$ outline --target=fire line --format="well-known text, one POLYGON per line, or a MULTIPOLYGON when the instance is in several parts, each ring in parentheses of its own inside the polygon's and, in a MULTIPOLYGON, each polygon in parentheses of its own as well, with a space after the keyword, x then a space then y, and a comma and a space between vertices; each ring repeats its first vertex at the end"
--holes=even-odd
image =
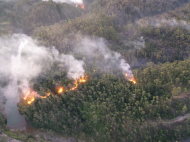
MULTIPOLYGON (((37 93, 33 91, 33 92, 29 90, 25 96, 24 99, 25 100, 27 101, 27 104, 30 104, 28 105, 33 104, 31 103, 35 101, 35 97, 37 97, 36 93, 37 95, 37 93)), ((83 83, 87 83, 86 82, 87 75, 86 78, 80 78, 78 81, 77 79, 74 83, 75 85, 76 86, 69 89, 71 91, 77 89, 79 84, 83 83)), ((59 87, 57 91, 58 94, 62 94, 64 91, 66 92, 69 91, 64 89, 64 87, 59 87)), ((45 95, 47 96, 37 96, 39 97, 43 99, 44 99, 51 95, 51 93, 49 92, 45 95)))

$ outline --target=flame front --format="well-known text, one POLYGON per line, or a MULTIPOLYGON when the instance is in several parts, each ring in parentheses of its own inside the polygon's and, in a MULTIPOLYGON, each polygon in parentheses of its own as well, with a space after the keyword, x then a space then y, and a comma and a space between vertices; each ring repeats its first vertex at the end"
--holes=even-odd
POLYGON ((64 90, 63 86, 62 88, 61 86, 58 90, 58 93, 61 94, 64 90))
MULTIPOLYGON (((38 92, 32 91, 29 90, 26 94, 24 98, 24 100, 26 100, 29 105, 33 102, 35 101, 35 97, 39 97, 43 99, 44 99, 51 95, 51 93, 49 92, 45 95, 47 96, 41 96, 36 93, 38 92)), ((85 78, 81 78, 75 81, 74 84, 76 86, 71 87, 69 90, 65 90, 64 87, 59 87, 57 90, 57 94, 60 94, 64 92, 65 91, 66 92, 70 90, 70 91, 74 90, 78 88, 79 84, 83 83, 87 83, 86 82, 87 75, 85 78)))
POLYGON ((24 98, 25 101, 30 93, 30 91, 28 91, 28 92, 24 98))
POLYGON ((86 9, 84 4, 82 4, 81 7, 84 11, 86 9))
POLYGON ((36 94, 37 93, 29 90, 26 95, 25 94, 24 100, 26 100, 28 104, 30 104, 35 101, 36 94))
POLYGON ((134 79, 136 78, 132 78, 128 80, 132 82, 135 84, 138 82, 134 79))
POLYGON ((52 94, 48 92, 47 95, 48 96, 50 96, 52 94))
POLYGON ((35 101, 35 100, 34 96, 30 101, 26 102, 29 104, 30 104, 35 101))
POLYGON ((130 81, 134 83, 134 84, 138 84, 137 83, 136 79, 132 76, 131 78, 130 75, 126 73, 125 75, 128 79, 130 81))
MULTIPOLYGON (((74 90, 78 88, 79 84, 84 83, 86 83, 86 80, 88 76, 87 76, 83 78, 81 78, 79 79, 74 82, 74 85, 76 85, 72 87, 68 90, 64 90, 64 89, 63 87, 59 87, 57 91, 58 94, 60 94, 64 92, 64 91, 66 92, 70 90, 70 91, 74 90)), ((33 102, 35 101, 35 97, 37 96, 39 97, 39 95, 36 94, 38 93, 34 91, 30 91, 30 89, 26 94, 24 98, 24 100, 26 100, 29 105, 33 102)), ((138 84, 137 83, 136 79, 132 76, 126 73, 125 75, 129 81, 133 82, 134 84, 138 84)), ((49 92, 45 95, 47 96, 40 96, 41 99, 42 98, 46 98, 52 94, 49 92)))
MULTIPOLYGON (((80 5, 81 9, 85 10, 86 8, 84 4, 84 3, 80 5)), ((80 4, 76 4, 75 7, 78 7, 79 5, 80 4)))
POLYGON ((39 96, 42 98, 47 98, 47 96, 39 96))
POLYGON ((80 78, 79 83, 86 83, 86 80, 85 79, 81 79, 80 78))

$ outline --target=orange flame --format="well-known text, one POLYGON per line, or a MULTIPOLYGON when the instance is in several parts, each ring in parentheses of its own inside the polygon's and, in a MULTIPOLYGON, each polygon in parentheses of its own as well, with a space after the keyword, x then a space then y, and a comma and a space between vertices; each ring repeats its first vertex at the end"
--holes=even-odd
POLYGON ((24 100, 26 100, 30 93, 30 91, 28 91, 28 92, 24 98, 24 100))
POLYGON ((134 79, 136 78, 132 78, 128 80, 132 82, 135 84, 138 82, 134 79))
POLYGON ((64 90, 63 86, 62 88, 61 86, 58 90, 58 93, 61 94, 64 90))
POLYGON ((70 90, 75 90, 78 86, 78 82, 76 81, 75 82, 74 81, 75 87, 70 88, 70 90))
MULTIPOLYGON (((81 9, 85 10, 86 8, 84 4, 82 4, 80 5, 81 9)), ((78 7, 79 5, 80 4, 76 4, 75 7, 78 7)))
POLYGON ((39 96, 42 98, 47 98, 47 96, 39 96))
POLYGON ((78 87, 73 87, 69 90, 74 90, 78 87))
POLYGON ((84 4, 82 4, 81 7, 84 11, 86 9, 84 4))
POLYGON ((46 98, 52 94, 48 92, 46 95, 47 96, 40 96, 40 98, 46 98))
MULTIPOLYGON (((46 98, 52 94, 49 92, 45 95, 47 96, 40 96, 35 94, 38 94, 34 91, 28 91, 24 98, 24 100, 26 100, 29 105, 33 102, 35 101, 35 97, 37 96, 41 98, 46 98)), ((88 76, 87 76, 83 78, 81 78, 78 80, 77 80, 74 82, 75 86, 69 89, 70 90, 74 90, 78 88, 79 84, 84 83, 86 83, 86 80, 88 76)), ((58 94, 60 94, 64 92, 64 91, 67 92, 68 90, 65 90, 64 87, 59 87, 57 91, 58 94)))
POLYGON ((26 100, 28 104, 30 104, 35 101, 36 92, 32 92, 29 90, 26 95, 25 94, 24 100, 26 100))
POLYGON ((131 76, 126 73, 125 75, 129 80, 130 81, 134 83, 135 84, 137 84, 137 82, 135 78, 133 77, 129 77, 131 76))
POLYGON ((47 95, 48 96, 50 96, 52 94, 48 92, 47 95))
POLYGON ((86 83, 86 80, 85 79, 81 79, 80 78, 79 83, 86 83))
POLYGON ((30 104, 35 101, 35 100, 34 96, 30 101, 26 102, 29 104, 30 104))

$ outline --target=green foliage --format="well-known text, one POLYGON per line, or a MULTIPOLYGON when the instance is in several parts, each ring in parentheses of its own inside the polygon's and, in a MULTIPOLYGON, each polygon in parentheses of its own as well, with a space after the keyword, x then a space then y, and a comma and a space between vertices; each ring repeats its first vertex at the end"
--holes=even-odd
MULTIPOLYGON (((22 28, 25 32, 30 33, 35 29, 38 27, 52 25, 63 20, 73 19, 74 18, 82 15, 82 10, 80 9, 75 8, 75 6, 67 4, 55 3, 50 1, 48 2, 42 2, 38 0, 18 0, 20 1, 15 1, 14 4, 13 8, 8 9, 3 11, 5 14, 4 14, 9 21, 16 27, 22 28)), ((8 4, 7 8, 11 7, 8 4)), ((1 7, 1 2, 0 5, 1 7)))
MULTIPOLYGON (((34 36, 41 40, 46 44, 51 45, 53 45, 57 47, 61 50, 62 48, 62 46, 64 46, 66 51, 71 50, 70 39, 75 38, 76 33, 80 34, 96 36, 103 37, 108 40, 117 41, 118 39, 118 35, 115 27, 113 26, 113 22, 111 17, 109 17, 102 15, 94 16, 96 15, 90 15, 90 16, 82 18, 78 18, 60 23, 61 24, 56 24, 52 26, 48 27, 41 27, 34 31, 34 36)), ((79 39, 82 37, 78 37, 79 39)))
MULTIPOLYGON (((89 80, 84 84, 80 84, 78 90, 65 92, 60 95, 52 95, 46 99, 38 99, 29 107, 24 101, 19 104, 20 111, 34 126, 49 129, 71 136, 79 136, 83 133, 87 136, 91 136, 96 141, 133 141, 131 135, 134 135, 136 141, 140 140, 147 141, 159 140, 162 141, 179 140, 180 138, 176 131, 172 132, 176 136, 172 138, 165 136, 170 134, 173 127, 178 127, 178 125, 172 125, 168 127, 162 126, 159 121, 163 119, 170 119, 188 112, 190 112, 190 99, 172 99, 172 88, 177 87, 186 88, 186 90, 190 90, 189 85, 190 67, 189 60, 181 61, 182 62, 167 63, 157 66, 151 66, 143 69, 143 68, 136 71, 135 76, 138 80, 136 85, 120 77, 113 75, 104 74, 99 78, 92 74, 89 80), (149 125, 146 123, 153 119, 160 120, 153 125, 149 125)), ((45 85, 43 81, 39 81, 38 86, 42 86, 45 88, 50 89, 47 83, 45 85)), ((55 82, 56 78, 53 77, 51 82, 55 82)), ((56 79, 63 80, 64 76, 56 79)), ((190 136, 188 132, 184 137, 190 136)), ((187 121, 187 122, 189 126, 189 121, 187 121)))
POLYGON ((169 61, 169 62, 173 62, 175 60, 183 60, 188 57, 189 57, 190 45, 190 35, 189 31, 182 28, 166 28, 168 29, 162 28, 155 28, 151 27, 153 28, 148 28, 142 29, 142 32, 146 39, 146 48, 137 50, 135 54, 136 54, 136 57, 141 58, 145 58, 150 60, 156 63, 159 62, 163 63, 169 61))
POLYGON ((177 17, 175 18, 179 20, 184 20, 188 22, 190 21, 190 3, 187 3, 185 6, 178 8, 175 10, 174 11, 170 11, 168 12, 169 16, 173 17, 177 17))
POLYGON ((153 0, 155 1, 149 0, 105 0, 97 0, 91 5, 90 10, 90 12, 97 13, 102 13, 106 15, 112 15, 114 18, 116 23, 120 25, 127 24, 125 23, 137 21, 136 20, 146 16, 152 16, 160 14, 166 12, 170 10, 173 10, 178 7, 184 4, 184 3, 188 3, 188 0, 166 0, 168 1, 162 0, 153 0))
MULTIPOLYGON (((90 66, 86 65, 85 69, 89 76, 89 80, 84 84, 80 84, 78 90, 65 92, 60 95, 56 94, 57 83, 67 89, 74 85, 72 80, 68 79, 65 72, 61 72, 54 76, 50 74, 57 70, 56 65, 52 67, 48 74, 39 77, 33 80, 34 85, 33 89, 43 96, 50 91, 52 95, 44 99, 37 98, 35 102, 31 105, 27 105, 23 99, 18 105, 21 113, 34 127, 49 129, 60 133, 66 136, 71 136, 91 138, 98 142, 103 142, 107 141, 112 142, 141 141, 162 141, 164 142, 181 140, 190 137, 190 123, 189 119, 177 123, 164 121, 190 112, 190 99, 186 96, 180 94, 187 93, 190 89, 190 62, 189 58, 190 40, 190 33, 189 29, 178 25, 174 26, 162 25, 158 27, 141 27, 135 22, 140 19, 145 20, 147 16, 169 17, 178 20, 183 20, 188 23, 190 20, 190 5, 188 0, 101 0, 83 0, 87 7, 86 11, 69 4, 54 3, 53 1, 43 2, 40 0, 20 0, 8 3, 3 1, 0 2, 0 35, 8 34, 19 29, 39 40, 41 44, 48 46, 55 46, 62 53, 71 53, 73 48, 73 41, 81 40, 85 36, 91 37, 96 36, 105 38, 110 44, 109 48, 122 54, 132 66, 140 66, 148 61, 152 61, 145 66, 133 71, 138 83, 135 85, 125 79, 120 72, 109 74, 100 74, 93 71, 93 65, 90 66), (140 46, 135 49, 134 44, 142 35, 145 40, 145 47, 140 46)), ((25 137, 17 132, 10 132, 5 125, 4 119, 0 117, 0 128, 10 136, 22 140, 34 141, 29 137, 25 137)))
POLYGON ((27 135, 23 135, 20 131, 17 131, 13 132, 9 130, 3 132, 8 135, 8 136, 18 140, 22 140, 23 141, 27 140, 27 135))

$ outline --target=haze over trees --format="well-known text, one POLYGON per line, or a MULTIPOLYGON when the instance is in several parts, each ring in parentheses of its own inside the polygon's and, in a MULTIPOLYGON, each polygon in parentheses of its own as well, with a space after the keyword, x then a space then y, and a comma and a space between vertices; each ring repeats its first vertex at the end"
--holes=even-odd
MULTIPOLYGON (((29 123, 36 128, 40 128, 57 132, 66 137, 73 137, 81 140, 101 142, 117 142, 160 141, 164 142, 175 141, 181 141, 190 138, 190 121, 189 117, 178 122, 175 117, 182 116, 187 116, 190 112, 190 101, 189 97, 190 91, 190 0, 92 0, 84 0, 86 11, 72 4, 62 3, 56 3, 51 1, 45 2, 38 0, 17 0, 8 2, 4 1, 0 1, 0 36, 5 36, 14 33, 24 33, 39 41, 39 44, 51 49, 53 45, 60 53, 74 55, 76 59, 84 61, 89 60, 82 54, 73 52, 77 49, 76 45, 86 37, 96 42, 97 37, 104 39, 106 44, 111 51, 118 52, 130 65, 138 84, 128 81, 123 73, 115 67, 108 72, 103 71, 96 66, 96 61, 101 61, 102 57, 98 50, 93 64, 87 63, 84 67, 87 78, 86 83, 79 83, 78 88, 74 90, 66 91, 59 94, 55 91, 58 84, 69 90, 74 84, 74 80, 68 77, 66 71, 62 71, 57 74, 59 64, 49 65, 51 69, 47 74, 41 74, 32 80, 32 89, 43 97, 49 90, 52 94, 45 99, 37 98, 30 106, 22 97, 18 105, 20 114, 24 116, 29 123)), ((7 129, 5 126, 5 117, 3 113, 3 104, 7 100, 1 95, 4 100, 0 102, 0 128, 7 129)), ((2 81, 0 84, 2 89, 7 82, 2 81)))

